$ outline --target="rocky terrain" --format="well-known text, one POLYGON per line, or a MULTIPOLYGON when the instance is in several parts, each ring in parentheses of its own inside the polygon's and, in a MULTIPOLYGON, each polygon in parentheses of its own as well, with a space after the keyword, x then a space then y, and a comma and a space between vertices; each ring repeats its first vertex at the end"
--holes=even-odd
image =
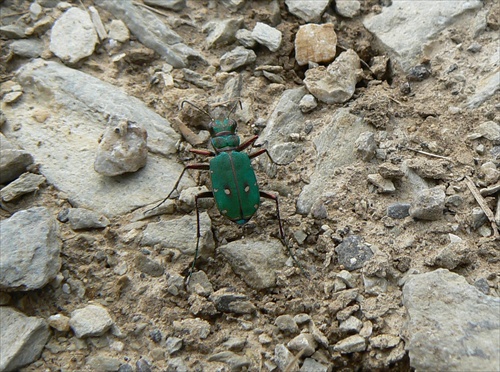
POLYGON ((413 370, 500 371, 500 96, 500 6, 497 1, 301 0, 128 0, 34 1, 0 0, 1 76, 0 239, 0 371, 408 371, 413 370), (265 199, 251 221, 241 227, 223 218, 211 199, 200 199, 200 253, 188 285, 185 280, 194 257, 197 233, 195 194, 212 189, 208 172, 189 169, 170 198, 158 205, 172 190, 185 165, 208 162, 208 158, 189 149, 209 149, 209 118, 235 118, 242 141, 260 136, 248 153, 266 148, 273 162, 264 153, 252 160, 261 189, 278 196, 287 247, 281 242, 275 201, 265 199))

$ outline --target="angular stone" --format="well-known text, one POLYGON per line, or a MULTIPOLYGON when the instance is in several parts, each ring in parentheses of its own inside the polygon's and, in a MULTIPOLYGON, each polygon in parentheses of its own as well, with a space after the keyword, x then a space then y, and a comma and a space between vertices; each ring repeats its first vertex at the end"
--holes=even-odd
POLYGON ((403 303, 409 314, 405 328, 405 346, 409 354, 411 367, 416 370, 489 371, 500 365, 500 350, 499 346, 500 322, 500 298, 484 295, 473 286, 468 284, 464 277, 444 269, 439 269, 428 273, 410 276, 403 289, 403 303))
POLYGON ((440 219, 443 215, 444 208, 445 204, 445 194, 444 190, 440 187, 433 187, 435 188, 425 189, 421 191, 417 194, 415 199, 411 207, 409 212, 412 217, 417 219, 430 220, 436 220, 440 219))
POLYGON ((360 1, 356 0, 335 0, 335 8, 337 13, 344 17, 348 18, 352 18, 356 16, 360 13, 361 5, 360 1))
POLYGON ((8 202, 14 200, 23 195, 29 193, 39 190, 39 186, 43 184, 46 181, 45 176, 31 173, 24 173, 17 179, 2 189, 0 191, 0 196, 3 201, 8 202))
POLYGON ((309 62, 318 63, 329 63, 334 60, 336 53, 337 36, 334 30, 334 25, 330 23, 324 24, 308 24, 300 26, 295 37, 295 57, 298 64, 302 66, 308 64, 309 62))
POLYGON ((312 1, 308 0, 285 0, 285 3, 288 8, 289 12, 298 17, 309 23, 312 22, 319 22, 323 13, 328 6, 331 0, 316 0, 312 1))
POLYGON ((94 167, 95 171, 105 176, 115 176, 130 172, 135 172, 146 165, 148 155, 147 140, 147 131, 140 124, 125 120, 121 120, 118 124, 107 126, 101 139, 98 147, 94 167))
POLYGON ((86 307, 75 310, 71 313, 70 326, 74 332, 77 338, 92 337, 101 336, 108 330, 109 330, 114 323, 108 312, 104 307, 96 305, 87 305, 86 307))
POLYGON ((252 63, 256 61, 256 55, 254 51, 249 49, 244 48, 239 46, 232 50, 226 53, 221 57, 220 62, 221 70, 227 72, 235 70, 240 67, 245 66, 252 63))
POLYGON ((73 64, 86 57, 90 56, 94 51, 95 46, 98 41, 98 37, 91 19, 87 12, 76 7, 72 7, 65 12, 55 23, 51 31, 50 50, 64 62, 73 64))
POLYGON ((104 216, 91 210, 83 208, 67 208, 60 212, 58 216, 58 220, 62 222, 68 222, 73 230, 81 230, 99 228, 103 228, 107 227, 111 222, 104 216))
POLYGON ((252 38, 260 44, 266 46, 270 51, 275 52, 278 50, 281 45, 282 37, 282 33, 278 30, 261 22, 257 22, 252 32, 252 38))
POLYGON ((310 69, 306 71, 304 82, 309 92, 315 96, 319 100, 328 104, 339 103, 343 103, 350 99, 354 93, 360 71, 360 60, 358 56, 354 51, 350 49, 340 54, 327 68, 321 66, 316 68, 310 69))
POLYGON ((284 248, 281 242, 277 240, 266 241, 245 239, 240 241, 234 241, 218 248, 219 252, 223 254, 228 261, 235 273, 240 276, 252 288, 258 289, 273 288, 276 284, 276 271, 284 267, 287 258, 283 252, 284 248))
POLYGON ((243 23, 243 18, 218 19, 210 22, 203 27, 203 30, 209 33, 206 39, 207 44, 208 48, 212 48, 214 46, 222 46, 230 44, 235 40, 236 34, 241 27, 243 23))
POLYGON ((5 306, 0 306, 0 322, 2 329, 0 333, 0 343, 1 347, 0 358, 0 370, 6 372, 12 372, 17 371, 22 367, 37 360, 42 352, 50 336, 49 328, 44 319, 37 317, 28 317, 13 308, 5 306))
POLYGON ((52 216, 48 209, 41 207, 37 207, 17 212, 8 219, 0 221, 0 228, 2 241, 0 252, 0 290, 9 291, 25 291, 41 288, 54 278, 60 270, 61 264, 60 254, 61 244, 57 235, 58 231, 57 221, 52 216))
POLYGON ((364 264, 366 262, 373 256, 373 252, 368 245, 363 242, 363 238, 359 236, 353 235, 345 238, 343 242, 338 245, 335 250, 338 256, 339 263, 344 266, 346 270, 350 271, 361 268, 364 264))
POLYGON ((358 335, 353 335, 342 340, 338 342, 334 345, 333 349, 343 354, 348 353, 360 352, 366 350, 366 342, 364 338, 358 335))
MULTIPOLYGON (((149 223, 144 231, 140 244, 143 246, 153 246, 159 243, 162 247, 180 250, 184 254, 193 256, 196 248, 197 232, 197 225, 196 216, 191 216, 187 215, 179 218, 166 221, 164 220, 157 222, 149 223)), ((207 213, 204 212, 200 214, 200 245, 198 254, 201 256, 207 256, 212 253, 215 247, 215 243, 211 229, 211 220, 207 213)))

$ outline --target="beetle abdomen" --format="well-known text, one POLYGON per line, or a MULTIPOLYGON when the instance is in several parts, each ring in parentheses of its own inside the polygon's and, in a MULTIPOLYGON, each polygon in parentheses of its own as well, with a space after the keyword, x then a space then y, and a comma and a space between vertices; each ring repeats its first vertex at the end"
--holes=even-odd
POLYGON ((228 152, 221 152, 210 161, 210 169, 213 193, 218 208, 221 214, 225 216, 232 221, 242 225, 249 221, 251 217, 255 214, 260 204, 260 196, 256 178, 249 156, 245 152, 230 151, 228 152))

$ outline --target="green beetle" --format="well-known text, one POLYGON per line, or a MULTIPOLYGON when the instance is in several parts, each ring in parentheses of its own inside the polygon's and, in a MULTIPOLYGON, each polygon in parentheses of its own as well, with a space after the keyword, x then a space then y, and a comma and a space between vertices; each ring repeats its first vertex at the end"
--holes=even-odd
POLYGON ((257 211, 260 205, 260 198, 270 199, 275 202, 280 238, 291 256, 303 273, 304 271, 291 251, 286 241, 279 210, 279 201, 277 196, 259 189, 255 173, 250 160, 266 152, 271 162, 274 162, 266 149, 261 149, 249 154, 242 151, 255 143, 258 138, 257 135, 240 144, 240 137, 236 134, 237 122, 229 117, 241 101, 238 100, 225 119, 215 119, 206 111, 187 101, 181 102, 181 108, 187 103, 206 115, 211 119, 209 126, 212 147, 215 151, 196 149, 190 149, 189 151, 199 155, 213 157, 209 163, 199 163, 187 165, 181 173, 172 190, 164 200, 152 209, 157 207, 169 198, 177 188, 184 174, 188 169, 205 170, 210 171, 212 190, 195 195, 195 203, 197 218, 197 241, 194 259, 187 278, 188 282, 194 269, 199 250, 200 230, 200 222, 198 204, 198 200, 202 198, 214 198, 218 209, 222 215, 239 225, 245 225, 257 211))

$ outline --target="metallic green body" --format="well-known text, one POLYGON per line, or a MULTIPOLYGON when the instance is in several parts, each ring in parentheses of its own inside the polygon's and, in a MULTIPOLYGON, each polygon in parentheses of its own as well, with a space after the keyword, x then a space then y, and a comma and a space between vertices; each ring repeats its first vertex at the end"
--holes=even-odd
POLYGON ((210 162, 210 170, 213 193, 217 206, 221 214, 236 223, 242 225, 249 221, 251 217, 255 214, 260 204, 260 195, 255 173, 251 165, 250 159, 247 153, 235 151, 219 152, 210 162))

